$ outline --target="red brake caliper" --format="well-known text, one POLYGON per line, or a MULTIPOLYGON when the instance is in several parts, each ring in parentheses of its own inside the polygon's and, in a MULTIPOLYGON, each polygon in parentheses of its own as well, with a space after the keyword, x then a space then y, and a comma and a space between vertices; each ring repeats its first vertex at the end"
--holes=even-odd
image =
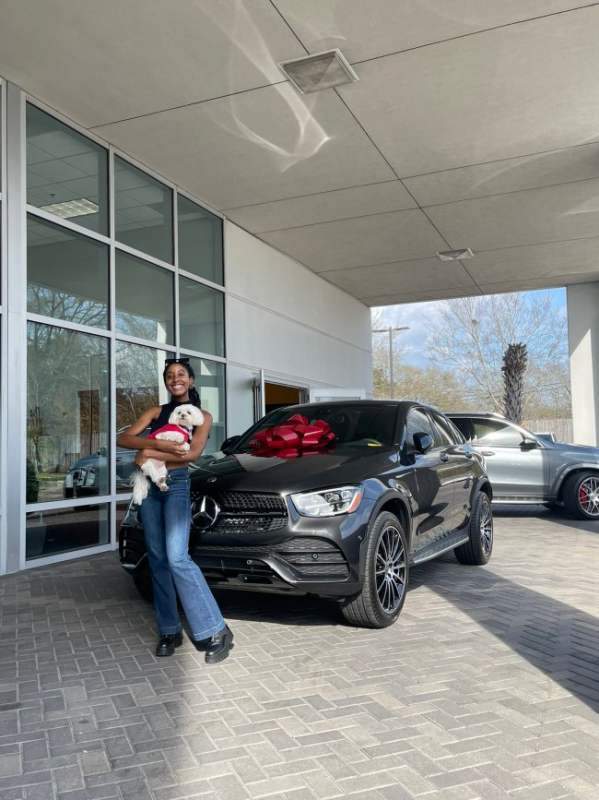
POLYGON ((588 492, 584 486, 585 485, 581 485, 579 488, 579 501, 581 505, 586 505, 588 502, 589 496, 588 492))

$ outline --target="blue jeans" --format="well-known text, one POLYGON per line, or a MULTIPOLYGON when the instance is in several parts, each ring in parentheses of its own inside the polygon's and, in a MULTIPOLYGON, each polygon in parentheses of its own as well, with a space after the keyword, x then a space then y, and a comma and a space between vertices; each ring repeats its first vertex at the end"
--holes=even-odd
POLYGON ((197 640, 207 638, 223 629, 225 623, 215 599, 200 569, 190 558, 188 549, 191 520, 190 480, 187 467, 169 470, 169 491, 161 492, 153 483, 140 508, 140 517, 143 525, 153 586, 154 606, 160 635, 179 633, 182 627, 177 608, 177 593, 181 601, 193 638, 197 640))

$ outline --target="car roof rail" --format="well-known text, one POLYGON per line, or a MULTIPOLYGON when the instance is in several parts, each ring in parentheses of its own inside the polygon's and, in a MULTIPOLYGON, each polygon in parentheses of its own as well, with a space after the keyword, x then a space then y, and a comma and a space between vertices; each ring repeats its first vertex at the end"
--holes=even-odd
POLYGON ((451 416, 478 417, 491 417, 499 419, 507 419, 505 416, 497 412, 477 411, 446 411, 448 412, 443 412, 445 415, 451 417, 451 416))

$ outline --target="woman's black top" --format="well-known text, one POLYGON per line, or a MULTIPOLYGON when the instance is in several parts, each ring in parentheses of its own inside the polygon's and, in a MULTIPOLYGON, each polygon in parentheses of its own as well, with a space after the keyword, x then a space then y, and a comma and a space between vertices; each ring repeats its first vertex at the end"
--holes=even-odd
POLYGON ((176 407, 180 405, 189 404, 189 401, 178 402, 171 400, 170 402, 161 406, 161 410, 159 415, 149 426, 148 432, 152 433, 161 427, 167 424, 170 416, 176 407))

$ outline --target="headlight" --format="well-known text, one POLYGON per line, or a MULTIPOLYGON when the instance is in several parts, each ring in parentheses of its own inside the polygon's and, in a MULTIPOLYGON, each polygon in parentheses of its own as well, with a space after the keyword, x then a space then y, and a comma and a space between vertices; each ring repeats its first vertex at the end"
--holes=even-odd
POLYGON ((319 492, 305 493, 291 495, 291 501, 301 515, 312 517, 323 517, 349 513, 357 510, 363 495, 363 488, 354 486, 347 486, 338 488, 323 490, 319 492))

